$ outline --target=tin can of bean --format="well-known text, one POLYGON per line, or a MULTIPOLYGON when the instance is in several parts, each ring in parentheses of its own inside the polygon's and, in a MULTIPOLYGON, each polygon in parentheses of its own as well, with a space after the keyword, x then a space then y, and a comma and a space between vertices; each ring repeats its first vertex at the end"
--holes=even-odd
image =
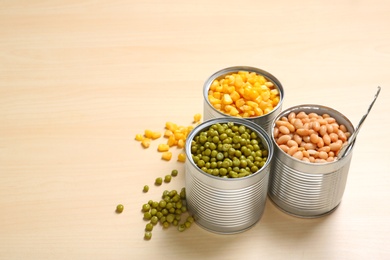
POLYGON ((188 210, 193 214, 196 223, 203 228, 209 231, 220 234, 229 234, 242 232, 250 228, 259 221, 263 213, 266 201, 271 160, 273 156, 273 148, 270 137, 261 127, 254 123, 243 119, 235 118, 218 118, 205 121, 192 130, 187 138, 185 149, 187 158, 185 164, 185 177, 186 197, 188 210), (261 141, 262 147, 268 151, 268 155, 264 164, 259 170, 245 177, 237 178, 226 178, 209 174, 198 167, 193 159, 191 151, 191 145, 194 138, 202 131, 217 123, 219 124, 230 123, 237 125, 242 125, 255 132, 261 141))
MULTIPOLYGON (((275 153, 271 167, 271 172, 268 193, 270 199, 277 207, 286 213, 299 217, 306 218, 314 218, 326 215, 334 211, 338 206, 342 199, 346 185, 350 165, 352 157, 353 143, 343 158, 330 162, 319 163, 307 162, 297 159, 283 151, 276 142, 273 130, 271 137, 274 147, 275 153)), ((294 112, 297 114, 302 111, 308 114, 313 112, 319 115, 327 114, 334 118, 339 125, 344 125, 350 133, 354 133, 354 128, 349 119, 339 112, 329 107, 318 105, 300 105, 288 109, 279 114, 273 121, 272 127, 273 129, 277 121, 283 117, 287 117, 290 113, 294 112)))
POLYGON ((244 118, 255 123, 262 127, 266 132, 270 134, 271 128, 271 124, 276 115, 281 112, 284 95, 284 91, 282 85, 278 79, 274 76, 268 72, 258 68, 246 66, 235 66, 223 69, 216 72, 209 77, 204 84, 203 92, 204 98, 204 111, 203 116, 204 120, 216 118, 227 117, 235 117, 215 108, 211 103, 209 99, 209 91, 211 86, 215 80, 220 80, 224 78, 228 75, 235 73, 244 72, 256 73, 257 75, 262 76, 269 82, 273 83, 273 88, 277 89, 279 97, 278 103, 273 105, 273 109, 269 112, 267 111, 265 114, 256 116, 254 115, 244 118))

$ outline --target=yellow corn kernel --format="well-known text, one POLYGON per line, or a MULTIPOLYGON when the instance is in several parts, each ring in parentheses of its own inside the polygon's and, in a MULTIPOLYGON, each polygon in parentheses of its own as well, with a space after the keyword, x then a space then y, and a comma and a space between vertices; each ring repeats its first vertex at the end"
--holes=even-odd
POLYGON ((230 93, 230 96, 231 98, 234 102, 238 100, 239 98, 240 100, 240 94, 236 91, 232 91, 234 92, 230 93))
POLYGON ((167 161, 171 160, 172 156, 172 152, 166 151, 168 152, 163 152, 162 155, 161 159, 162 157, 162 159, 167 161))
POLYGON ((242 79, 241 75, 236 74, 235 77, 235 84, 234 82, 235 87, 239 88, 243 86, 244 84, 243 77, 242 79))
POLYGON ((166 130, 164 133, 164 137, 169 138, 172 134, 173 136, 173 132, 170 130, 166 130))
POLYGON ((253 101, 246 101, 246 104, 252 107, 253 108, 254 108, 258 107, 258 103, 257 103, 253 101))
POLYGON ((232 116, 237 116, 239 113, 239 111, 234 107, 230 110, 229 114, 232 116))
POLYGON ((145 138, 141 141, 141 145, 145 148, 149 148, 151 141, 149 138, 145 138))
POLYGON ((272 105, 275 106, 280 102, 280 98, 281 97, 277 96, 273 98, 272 101, 272 105))
POLYGON ((262 116, 264 114, 262 109, 258 107, 254 108, 255 115, 258 116, 262 116))
POLYGON ((238 106, 238 108, 243 106, 244 104, 245 106, 245 100, 242 98, 239 99, 235 102, 236 106, 237 108, 238 106))
POLYGON ((181 162, 185 162, 186 158, 185 154, 183 153, 179 153, 178 157, 178 161, 181 162))
POLYGON ((219 81, 218 80, 214 80, 210 87, 210 90, 215 91, 216 87, 219 86, 219 81))
POLYGON ((145 137, 141 134, 136 134, 135 139, 135 140, 140 141, 144 140, 145 137))
POLYGON ((177 125, 171 122, 166 122, 166 127, 165 125, 166 129, 173 131, 172 132, 177 129, 177 125))
POLYGON ((175 131, 174 134, 174 136, 176 140, 183 139, 185 135, 180 131, 175 131))
POLYGON ((209 102, 213 105, 217 104, 221 104, 222 101, 219 99, 218 99, 211 95, 208 95, 209 102))
POLYGON ((185 145, 185 140, 183 139, 179 139, 177 142, 177 147, 179 148, 183 148, 185 145))
POLYGON ((233 101, 229 94, 224 94, 222 98, 222 104, 227 105, 232 104, 233 102, 233 101))
POLYGON ((195 123, 200 121, 202 116, 200 113, 198 113, 194 115, 194 121, 195 123))
POLYGON ((144 136, 147 138, 151 139, 153 134, 153 131, 152 130, 146 129, 144 132, 144 136))
POLYGON ((160 152, 164 152, 168 151, 170 147, 169 146, 168 144, 159 144, 157 150, 160 152))
POLYGON ((221 99, 222 94, 220 93, 222 92, 214 92, 211 94, 209 91, 209 95, 212 95, 213 97, 217 99, 221 99))
POLYGON ((161 133, 159 132, 152 132, 151 138, 154 140, 160 138, 161 137, 161 133))
POLYGON ((171 147, 176 145, 177 143, 177 142, 174 135, 171 135, 168 139, 167 144, 171 147))
POLYGON ((221 104, 213 104, 213 107, 218 110, 221 110, 222 107, 221 104))

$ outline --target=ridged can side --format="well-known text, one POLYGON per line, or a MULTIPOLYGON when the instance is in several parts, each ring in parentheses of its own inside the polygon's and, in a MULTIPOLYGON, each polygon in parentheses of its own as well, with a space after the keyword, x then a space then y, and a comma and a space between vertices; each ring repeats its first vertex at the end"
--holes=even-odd
POLYGON ((274 83, 275 87, 279 90, 280 97, 280 101, 271 112, 262 116, 244 118, 257 124, 265 130, 270 135, 271 125, 274 118, 280 113, 282 109, 282 105, 284 97, 284 90, 282 85, 278 79, 274 76, 268 72, 258 68, 247 66, 235 66, 233 67, 229 67, 216 72, 209 77, 204 84, 203 92, 204 100, 203 116, 204 120, 207 120, 215 118, 228 117, 233 117, 214 108, 210 103, 208 97, 208 92, 212 83, 215 79, 219 79, 223 77, 228 74, 235 73, 240 71, 244 71, 253 72, 263 76, 268 80, 274 83))
POLYGON ((196 223, 205 229, 215 233, 224 234, 240 233, 250 228, 259 221, 264 211, 267 195, 270 168, 270 164, 273 154, 273 147, 269 135, 259 126, 249 121, 238 118, 216 118, 205 121, 194 129, 187 138, 185 150, 186 150, 185 177, 186 196, 188 209, 194 217, 196 223), (256 132, 260 138, 264 147, 268 150, 268 157, 264 166, 254 173, 248 176, 240 178, 224 178, 208 174, 197 167, 192 159, 191 152, 191 143, 194 137, 201 131, 217 123, 227 123, 232 122, 238 125, 242 125, 256 132))
MULTIPOLYGON (((275 152, 271 168, 271 172, 268 193, 269 197, 273 203, 283 211, 291 215, 306 218, 314 218, 329 214, 335 210, 340 203, 342 199, 346 185, 350 164, 352 159, 353 145, 350 148, 344 158, 332 162, 322 163, 309 163, 294 158, 283 151, 277 144, 272 131, 271 137, 275 152)), ((292 112, 298 113, 302 111, 308 113, 314 112, 320 115, 325 113, 336 119, 339 124, 344 124, 350 133, 354 133, 354 128, 351 122, 341 113, 329 107, 317 105, 300 105, 288 109, 279 114, 273 121, 272 128, 274 127, 276 121, 292 112)))

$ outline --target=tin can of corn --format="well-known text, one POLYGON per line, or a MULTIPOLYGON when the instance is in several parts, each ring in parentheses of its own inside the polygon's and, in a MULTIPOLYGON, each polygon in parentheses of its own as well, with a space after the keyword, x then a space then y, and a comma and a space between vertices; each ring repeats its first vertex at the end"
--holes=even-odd
POLYGON ((226 117, 212 119, 205 121, 196 127, 189 135, 186 141, 185 149, 187 158, 185 164, 185 181, 187 205, 189 210, 194 217, 196 223, 207 230, 221 234, 227 234, 243 232, 257 223, 260 219, 263 213, 266 201, 270 168, 270 163, 273 156, 274 149, 269 136, 260 126, 250 121, 238 118, 226 117), (256 133, 261 141, 261 146, 267 150, 267 158, 264 157, 263 165, 260 169, 245 177, 235 178, 226 178, 219 176, 215 176, 204 171, 194 162, 191 150, 194 138, 201 132, 216 124, 232 124, 240 126, 242 125, 256 133))
POLYGON ((204 84, 203 92, 204 98, 204 109, 203 116, 204 120, 225 117, 242 117, 259 125, 270 134, 271 124, 276 115, 281 112, 284 95, 284 91, 282 85, 276 77, 269 73, 261 69, 247 66, 235 66, 223 69, 216 72, 209 77, 204 84), (218 82, 217 90, 213 89, 218 82), (236 76, 240 77, 239 81, 236 76))
MULTIPOLYGON (((314 218, 326 215, 334 211, 340 203, 343 196, 346 185, 348 173, 352 157, 353 143, 347 152, 345 157, 331 162, 317 163, 307 162, 297 159, 283 151, 276 142, 273 130, 271 138, 275 149, 275 153, 271 167, 271 172, 268 193, 270 199, 277 207, 286 213, 299 217, 306 218, 314 218)), ((334 118, 339 125, 344 125, 350 133, 354 133, 354 128, 351 122, 341 113, 329 107, 318 105, 300 105, 288 109, 279 114, 273 121, 272 128, 274 128, 277 121, 283 117, 287 118, 289 114, 293 112, 297 114, 300 112, 311 113, 315 113, 319 115, 327 114, 334 118)))

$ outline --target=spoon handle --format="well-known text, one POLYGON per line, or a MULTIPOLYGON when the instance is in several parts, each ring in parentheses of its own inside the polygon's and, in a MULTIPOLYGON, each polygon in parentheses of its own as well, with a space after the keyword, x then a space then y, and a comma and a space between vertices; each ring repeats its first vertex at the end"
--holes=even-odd
POLYGON ((356 138, 358 133, 359 132, 361 127, 372 108, 381 90, 381 87, 379 86, 376 94, 367 111, 365 115, 363 115, 363 116, 359 122, 354 132, 350 137, 346 145, 344 145, 338 154, 338 156, 336 156, 340 159, 344 156, 346 152, 352 144, 356 138))

